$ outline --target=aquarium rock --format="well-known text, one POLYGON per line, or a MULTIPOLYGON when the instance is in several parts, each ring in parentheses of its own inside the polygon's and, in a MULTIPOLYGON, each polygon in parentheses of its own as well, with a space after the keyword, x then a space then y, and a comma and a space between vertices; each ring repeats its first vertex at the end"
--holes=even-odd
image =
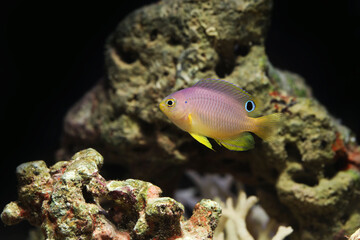
MULTIPOLYGON (((294 231, 290 239, 332 239, 337 236, 349 235, 360 227, 360 193, 357 189, 360 183, 360 150, 352 133, 327 111, 325 107, 314 98, 305 80, 299 75, 278 69, 272 65, 267 57, 264 44, 272 5, 272 0, 207 0, 203 1, 183 0, 164 0, 157 3, 138 9, 122 21, 108 39, 105 52, 106 70, 104 78, 73 107, 66 115, 62 146, 57 155, 60 161, 86 146, 93 146, 102 152, 108 161, 130 170, 123 178, 137 178, 153 182, 169 193, 173 191, 184 169, 194 169, 200 172, 213 172, 230 173, 237 179, 255 188, 261 204, 270 216, 293 227, 294 231), (220 78, 240 86, 264 103, 261 114, 266 115, 276 112, 282 112, 285 120, 274 141, 269 143, 256 139, 255 149, 245 152, 233 152, 220 148, 210 151, 172 124, 157 106, 165 96, 180 89, 191 86, 203 78, 220 78)), ((181 207, 169 204, 168 208, 178 212, 181 207)), ((35 214, 28 217, 34 224, 39 220, 35 214)), ((40 184, 46 187, 49 183, 45 181, 46 173, 40 184)), ((8 214, 9 220, 17 221, 8 214)), ((13 211, 19 210, 14 204, 13 211)))
POLYGON ((14 225, 25 219, 31 224, 40 227, 45 238, 50 240, 54 239, 116 239, 121 240, 132 239, 211 239, 221 214, 220 205, 214 201, 203 199, 195 206, 193 214, 189 220, 183 218, 184 208, 182 204, 168 197, 161 197, 162 192, 160 188, 150 183, 138 180, 130 179, 122 181, 106 181, 99 173, 99 169, 103 162, 103 157, 93 149, 86 149, 75 154, 70 161, 59 162, 48 169, 44 161, 36 161, 21 164, 16 171, 19 183, 18 194, 18 200, 7 204, 1 214, 1 219, 5 225, 14 225))

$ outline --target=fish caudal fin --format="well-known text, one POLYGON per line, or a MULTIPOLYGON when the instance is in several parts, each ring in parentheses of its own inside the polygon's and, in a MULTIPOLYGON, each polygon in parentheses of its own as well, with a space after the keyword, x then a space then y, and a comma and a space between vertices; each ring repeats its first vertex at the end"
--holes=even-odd
POLYGON ((270 115, 264 116, 258 118, 254 118, 255 122, 255 129, 251 132, 255 132, 254 133, 265 141, 273 141, 276 136, 276 134, 280 125, 282 121, 282 114, 280 113, 275 113, 270 115))
POLYGON ((216 139, 216 142, 221 145, 230 150, 235 151, 245 151, 254 148, 254 144, 255 145, 253 136, 248 132, 243 132, 243 133, 236 137, 237 138, 229 139, 225 139, 219 140, 221 139, 216 139))

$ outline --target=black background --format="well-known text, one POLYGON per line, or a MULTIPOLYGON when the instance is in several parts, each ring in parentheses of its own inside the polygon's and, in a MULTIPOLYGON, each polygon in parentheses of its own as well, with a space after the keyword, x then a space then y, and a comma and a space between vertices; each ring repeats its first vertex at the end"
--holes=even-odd
MULTIPOLYGON (((16 1, 0 2, 0 91, 1 114, 0 199, 1 210, 9 201, 16 199, 16 187, 15 167, 23 162, 44 159, 50 166, 53 162, 54 151, 58 148, 63 118, 67 110, 88 90, 94 85, 103 74, 103 46, 107 37, 114 29, 119 21, 133 10, 143 5, 155 1, 144 1, 88 2, 66 0, 57 2, 45 1, 16 1)), ((338 117, 358 135, 360 134, 359 108, 360 58, 360 2, 355 0, 347 1, 275 0, 271 25, 266 43, 267 53, 274 66, 298 73, 304 77, 313 89, 315 97, 329 109, 330 113, 338 117)), ((0 239, 26 239, 29 223, 24 222, 16 226, 6 227, 0 222, 0 239)))

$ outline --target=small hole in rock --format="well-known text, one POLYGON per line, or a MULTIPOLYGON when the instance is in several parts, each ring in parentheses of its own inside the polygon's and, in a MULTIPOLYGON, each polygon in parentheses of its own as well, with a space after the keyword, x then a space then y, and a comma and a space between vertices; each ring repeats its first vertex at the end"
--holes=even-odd
POLYGON ((92 195, 90 195, 92 194, 88 192, 85 186, 82 188, 82 194, 86 203, 95 203, 95 201, 92 195))
POLYGON ((285 149, 287 153, 289 158, 294 161, 298 162, 302 162, 301 161, 302 158, 299 150, 295 143, 286 143, 285 148, 285 149))
POLYGON ((318 183, 318 181, 315 176, 310 175, 309 173, 303 172, 298 172, 300 173, 295 173, 292 177, 293 181, 295 181, 297 183, 304 184, 311 187, 316 186, 318 183))
POLYGON ((324 170, 324 177, 328 179, 332 179, 335 175, 337 173, 336 169, 336 165, 329 165, 325 167, 324 170))
POLYGON ((324 140, 322 140, 320 144, 320 148, 323 149, 325 149, 327 145, 327 142, 324 140))
POLYGON ((175 45, 180 45, 181 43, 181 39, 179 37, 172 35, 171 35, 168 41, 169 44, 174 46, 175 45))
POLYGON ((157 39, 158 33, 158 31, 159 30, 155 29, 151 31, 150 34, 150 40, 153 41, 157 39))
POLYGON ((234 47, 234 54, 238 56, 247 56, 250 51, 250 46, 248 45, 239 45, 237 43, 234 47))
POLYGON ((343 170, 347 169, 349 165, 348 157, 347 153, 346 153, 342 151, 337 151, 334 156, 335 162, 334 167, 336 171, 343 170))
POLYGON ((220 61, 218 63, 215 68, 215 71, 217 75, 219 78, 223 78, 231 74, 234 68, 234 62, 229 59, 228 59, 221 57, 220 56, 220 61))
POLYGON ((235 63, 234 46, 232 41, 223 40, 218 42, 216 47, 216 51, 218 54, 219 59, 215 68, 216 73, 219 78, 223 78, 231 74, 234 69, 235 65, 235 63))
POLYGON ((134 62, 138 59, 139 55, 138 53, 132 50, 125 50, 121 48, 122 49, 117 49, 117 53, 123 61, 129 64, 133 63, 134 62))

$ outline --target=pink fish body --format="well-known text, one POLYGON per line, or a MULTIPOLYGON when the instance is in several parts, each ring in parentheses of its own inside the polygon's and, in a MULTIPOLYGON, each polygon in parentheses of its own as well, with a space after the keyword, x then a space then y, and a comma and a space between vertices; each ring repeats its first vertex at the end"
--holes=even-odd
POLYGON ((242 151, 250 149, 254 147, 254 141, 253 136, 248 132, 253 132, 265 140, 271 139, 280 120, 280 114, 272 114, 267 116, 256 118, 249 117, 249 114, 259 109, 258 102, 247 92, 235 85, 222 80, 210 79, 200 81, 192 87, 181 90, 167 96, 160 104, 160 108, 169 119, 176 125, 183 130, 190 133, 194 138, 203 144, 212 149, 212 146, 207 137, 213 138, 218 143, 231 150, 242 151))

